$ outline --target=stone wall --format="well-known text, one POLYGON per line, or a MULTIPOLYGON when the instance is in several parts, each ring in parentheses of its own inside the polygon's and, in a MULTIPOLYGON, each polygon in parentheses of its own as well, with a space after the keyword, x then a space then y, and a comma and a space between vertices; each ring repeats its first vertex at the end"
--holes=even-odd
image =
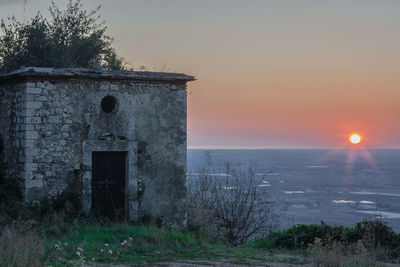
POLYGON ((172 223, 187 220, 184 216, 186 191, 186 151, 187 147, 186 140, 186 84, 180 84, 171 85, 165 84, 136 84, 137 100, 136 123, 138 147, 138 177, 144 189, 144 193, 139 198, 140 211, 142 217, 159 217, 159 219, 167 219, 172 223))
POLYGON ((30 79, 29 82, 3 84, 1 92, 2 106, 0 122, 2 138, 4 142, 8 167, 6 168, 11 175, 12 169, 17 170, 12 176, 20 178, 23 182, 25 201, 34 202, 46 197, 57 196, 77 180, 81 186, 82 199, 85 209, 90 209, 91 189, 91 151, 128 151, 128 200, 129 218, 135 220, 141 218, 160 219, 174 226, 185 225, 186 167, 186 82, 120 81, 78 79, 58 80, 30 79), (106 114, 101 107, 101 102, 104 97, 110 95, 116 98, 117 105, 114 111, 106 114))

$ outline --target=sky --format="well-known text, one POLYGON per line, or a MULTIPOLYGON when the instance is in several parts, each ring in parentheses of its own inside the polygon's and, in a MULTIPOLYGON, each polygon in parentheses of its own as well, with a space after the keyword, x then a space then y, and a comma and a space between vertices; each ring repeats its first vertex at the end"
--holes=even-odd
MULTIPOLYGON (((358 132, 363 138, 362 145, 368 147, 400 147, 400 1, 339 0, 323 1, 299 0, 295 1, 239 0, 83 0, 85 8, 93 8, 101 4, 100 16, 107 21, 109 35, 115 37, 115 49, 134 67, 145 66, 154 70, 181 72, 196 76, 197 80, 188 84, 188 148, 298 148, 339 147, 348 145, 348 135, 358 132)), ((27 0, 24 9, 24 0, 0 0, 0 18, 14 15, 20 20, 27 20, 38 11, 47 16, 48 0, 27 0)), ((68 1, 54 0, 58 6, 64 7, 68 1)))

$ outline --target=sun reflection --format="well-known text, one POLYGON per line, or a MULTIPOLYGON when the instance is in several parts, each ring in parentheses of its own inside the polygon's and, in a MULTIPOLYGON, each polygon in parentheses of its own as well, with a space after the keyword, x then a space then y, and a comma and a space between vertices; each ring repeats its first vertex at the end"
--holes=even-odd
POLYGON ((361 158, 362 160, 366 161, 375 174, 377 178, 381 180, 385 179, 379 167, 368 148, 365 146, 364 141, 361 135, 356 133, 354 133, 348 136, 348 144, 343 143, 332 149, 327 152, 320 160, 322 163, 330 158, 334 157, 343 153, 345 157, 344 161, 343 186, 349 186, 353 183, 352 178, 354 174, 354 171, 359 171, 354 168, 357 158, 361 158))

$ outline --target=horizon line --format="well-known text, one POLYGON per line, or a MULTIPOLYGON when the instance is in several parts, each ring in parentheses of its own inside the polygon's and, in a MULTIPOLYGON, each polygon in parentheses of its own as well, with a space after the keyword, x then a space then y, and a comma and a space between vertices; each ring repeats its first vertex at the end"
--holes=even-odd
MULTIPOLYGON (((309 150, 316 149, 314 150, 320 149, 324 149, 329 150, 334 149, 338 149, 338 147, 329 146, 325 147, 321 147, 301 146, 231 146, 218 145, 214 146, 188 146, 187 149, 190 150, 264 150, 285 149, 289 149, 287 150, 294 149, 292 150, 299 149, 311 149, 309 150)), ((372 147, 367 147, 370 149, 400 149, 400 146, 370 146, 372 147)), ((344 147, 340 147, 341 150, 344 147)), ((355 148, 357 147, 352 147, 355 148)))

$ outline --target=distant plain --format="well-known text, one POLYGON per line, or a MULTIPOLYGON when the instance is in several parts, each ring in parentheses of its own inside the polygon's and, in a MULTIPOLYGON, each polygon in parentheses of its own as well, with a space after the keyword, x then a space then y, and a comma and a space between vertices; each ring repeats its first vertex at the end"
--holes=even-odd
POLYGON ((220 173, 212 173, 217 177, 223 176, 223 170, 219 168, 225 162, 231 162, 244 168, 251 163, 256 165, 256 177, 259 188, 260 197, 270 198, 286 208, 280 222, 280 228, 286 228, 296 224, 324 223, 350 226, 364 219, 379 216, 399 233, 400 229, 400 149, 345 149, 339 150, 317 149, 271 149, 249 150, 207 150, 193 149, 188 151, 188 176, 195 178, 202 163, 206 150, 210 153, 214 169, 220 173))

